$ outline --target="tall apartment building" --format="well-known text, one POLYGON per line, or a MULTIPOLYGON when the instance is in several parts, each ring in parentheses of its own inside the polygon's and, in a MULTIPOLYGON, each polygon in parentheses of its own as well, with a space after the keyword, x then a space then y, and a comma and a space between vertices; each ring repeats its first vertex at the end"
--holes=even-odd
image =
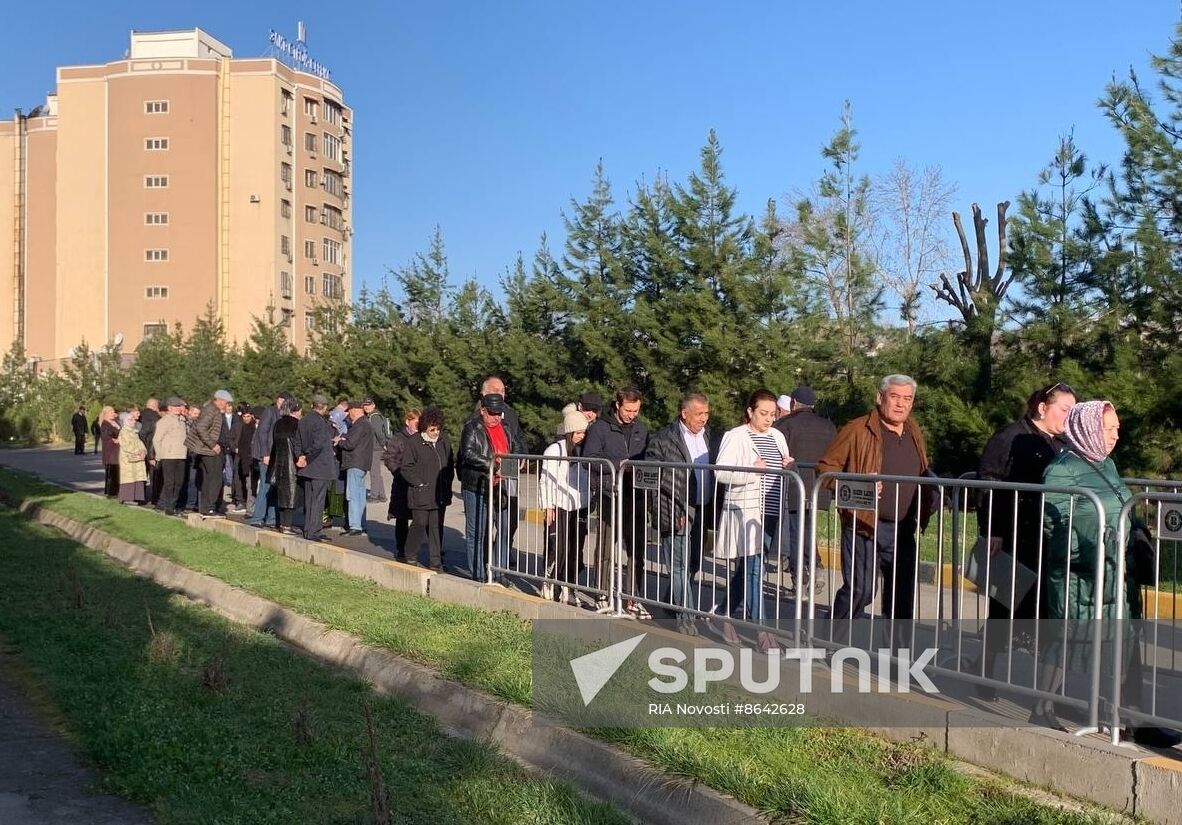
POLYGON ((303 350, 318 307, 350 296, 352 110, 345 106, 341 90, 330 81, 269 58, 234 59, 228 47, 199 29, 175 32, 132 33, 126 58, 100 66, 70 66, 57 69, 57 88, 43 106, 0 123, 0 232, 11 226, 12 254, 0 256, 0 348, 21 340, 29 357, 52 369, 84 339, 93 349, 118 339, 128 353, 146 337, 181 323, 186 329, 212 304, 232 341, 245 341, 255 319, 274 307, 275 319, 288 327, 293 345, 303 350))

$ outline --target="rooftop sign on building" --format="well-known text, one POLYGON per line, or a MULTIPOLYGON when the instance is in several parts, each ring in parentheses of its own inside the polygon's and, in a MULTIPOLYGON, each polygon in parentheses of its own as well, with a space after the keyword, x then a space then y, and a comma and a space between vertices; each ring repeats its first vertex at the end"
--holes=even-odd
POLYGON ((306 36, 305 28, 303 22, 297 22, 297 36, 295 41, 290 40, 272 28, 269 34, 269 41, 273 49, 294 68, 317 76, 325 80, 331 80, 331 73, 329 69, 311 57, 307 49, 305 40, 306 36))

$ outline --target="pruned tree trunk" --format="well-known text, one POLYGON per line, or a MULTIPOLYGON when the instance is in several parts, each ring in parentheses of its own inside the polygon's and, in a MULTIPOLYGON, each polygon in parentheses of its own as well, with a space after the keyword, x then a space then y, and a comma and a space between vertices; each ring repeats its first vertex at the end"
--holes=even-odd
POLYGON ((980 403, 989 395, 992 379, 992 341, 996 329, 998 309, 1014 279, 1014 273, 1006 274, 1006 212, 1010 204, 1007 200, 997 205, 998 262, 991 274, 986 236, 987 221, 976 203, 972 204, 972 210, 977 259, 974 265, 967 237, 959 213, 952 213, 964 260, 964 269, 956 275, 954 284, 947 273, 941 273, 939 282, 931 285, 937 297, 957 310, 963 319, 965 341, 974 353, 978 364, 977 376, 973 389, 973 400, 980 403))

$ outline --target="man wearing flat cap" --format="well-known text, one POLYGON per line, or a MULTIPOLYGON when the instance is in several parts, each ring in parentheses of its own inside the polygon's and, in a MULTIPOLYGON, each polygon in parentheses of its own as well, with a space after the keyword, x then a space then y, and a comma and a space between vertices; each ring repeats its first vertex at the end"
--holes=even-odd
POLYGON ((517 510, 516 478, 505 478, 498 472, 502 455, 524 453, 525 447, 519 428, 507 424, 504 420, 507 407, 504 396, 498 393, 487 393, 481 397, 476 414, 465 423, 461 433, 458 463, 465 514, 465 538, 469 569, 475 581, 486 580, 485 558, 487 554, 489 507, 493 507, 493 519, 496 523, 494 564, 503 568, 508 566, 508 552, 511 539, 511 522, 517 510), (490 472, 492 479, 492 497, 490 502, 490 472))
POLYGON ((166 409, 158 421, 152 436, 153 450, 160 468, 161 484, 156 506, 167 515, 175 515, 184 478, 187 452, 186 441, 188 430, 185 414, 186 404, 182 399, 173 396, 166 399, 166 409))
POLYGON ((216 508, 223 486, 223 459, 220 438, 224 421, 223 417, 233 401, 233 397, 227 390, 219 389, 214 394, 213 398, 202 407, 188 434, 186 445, 199 464, 202 475, 198 496, 198 512, 205 518, 222 518, 216 508))
POLYGON ((350 401, 347 413, 348 426, 346 434, 337 442, 341 453, 341 468, 346 477, 347 529, 344 535, 362 535, 364 530, 367 499, 366 490, 366 476, 372 464, 374 441, 373 430, 364 410, 364 401, 350 401))
MULTIPOLYGON (((815 413, 816 395, 810 387, 802 385, 796 388, 788 398, 789 413, 772 424, 782 432, 788 444, 789 452, 797 461, 796 468, 808 492, 815 483, 816 473, 813 467, 823 456, 836 435, 836 428, 832 421, 815 413)), ((811 536, 815 515, 808 500, 799 502, 794 485, 787 485, 788 493, 784 498, 787 511, 787 530, 781 532, 785 542, 783 559, 791 559, 791 576, 795 577, 795 553, 801 525, 800 512, 804 512, 805 529, 802 535, 811 536)), ((803 586, 807 587, 812 579, 813 560, 806 545, 803 570, 803 586)), ((829 508, 831 495, 828 489, 821 489, 818 496, 818 508, 825 511, 829 508)))

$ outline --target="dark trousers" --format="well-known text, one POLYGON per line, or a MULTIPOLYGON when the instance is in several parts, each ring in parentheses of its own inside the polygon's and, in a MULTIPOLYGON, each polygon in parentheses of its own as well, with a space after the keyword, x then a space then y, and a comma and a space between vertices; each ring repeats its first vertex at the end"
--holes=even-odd
POLYGON ((219 454, 213 455, 201 455, 197 457, 202 475, 199 489, 198 502, 198 511, 203 515, 215 512, 222 490, 222 473, 223 457, 219 454))
POLYGON ((588 532, 588 509, 568 510, 557 508, 555 512, 555 521, 546 528, 546 550, 547 576, 551 575, 559 581, 572 585, 577 585, 582 559, 582 551, 588 532), (553 564, 553 573, 549 572, 553 564))
MULTIPOLYGON (((276 509, 277 526, 284 529, 289 530, 293 530, 294 517, 297 508, 277 508, 276 509)), ((312 538, 318 537, 314 533, 312 538)))
POLYGON ((119 481, 119 468, 118 464, 107 464, 103 466, 105 471, 104 490, 105 495, 109 497, 115 497, 118 495, 119 481))
POLYGON ((399 516, 394 519, 395 523, 396 557, 401 560, 405 560, 410 526, 410 516, 399 516))
POLYGON ((443 518, 446 508, 440 508, 436 510, 412 510, 412 522, 409 532, 407 545, 411 556, 411 560, 418 561, 424 536, 428 541, 428 564, 431 569, 438 570, 442 569, 442 536, 443 518))
POLYGON ((175 512, 177 508, 185 472, 186 461, 182 459, 162 459, 157 462, 161 477, 158 505, 169 513, 175 512))
POLYGON ((877 521, 876 535, 872 537, 857 532, 844 520, 842 526, 841 559, 843 581, 834 598, 832 617, 837 620, 866 617, 866 609, 873 601, 878 573, 882 573, 882 615, 898 619, 911 619, 914 615, 915 578, 917 562, 915 536, 917 523, 913 514, 897 522, 877 521))
POLYGON ((258 480, 258 463, 253 461, 247 462, 239 461, 235 464, 232 488, 232 499, 235 504, 245 507, 250 499, 254 496, 258 480))
POLYGON ((74 453, 77 455, 81 455, 85 454, 86 434, 76 434, 75 435, 75 442, 74 453))
POLYGON ((181 484, 177 499, 176 506, 177 510, 182 510, 186 509, 188 503, 190 486, 193 468, 193 457, 188 454, 184 460, 184 465, 181 480, 181 484))
POLYGON ((305 478, 300 480, 303 488, 305 514, 304 519, 304 536, 311 540, 316 540, 322 535, 323 525, 323 518, 328 490, 334 480, 328 479, 315 479, 305 478))

